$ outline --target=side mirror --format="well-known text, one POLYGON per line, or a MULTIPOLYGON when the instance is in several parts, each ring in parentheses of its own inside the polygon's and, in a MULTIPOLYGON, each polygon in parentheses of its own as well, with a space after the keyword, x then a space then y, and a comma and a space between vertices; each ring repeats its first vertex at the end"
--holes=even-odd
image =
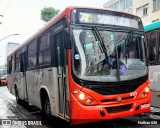
POLYGON ((70 33, 68 28, 65 28, 63 32, 63 38, 64 36, 63 40, 64 48, 67 49, 71 49, 71 42, 70 37, 70 33))

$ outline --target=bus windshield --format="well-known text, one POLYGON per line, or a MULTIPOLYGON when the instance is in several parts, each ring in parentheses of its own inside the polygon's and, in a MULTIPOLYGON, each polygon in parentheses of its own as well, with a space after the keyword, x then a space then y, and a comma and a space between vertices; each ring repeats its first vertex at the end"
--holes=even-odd
POLYGON ((121 81, 134 79, 146 75, 147 71, 145 59, 144 46, 143 40, 143 36, 144 35, 133 32, 117 32, 102 30, 98 30, 101 39, 97 36, 96 31, 87 29, 74 29, 73 32, 75 43, 73 49, 74 50, 73 55, 73 70, 75 75, 81 79, 86 80, 92 81, 96 81, 113 82, 121 80, 121 81), (104 45, 107 52, 107 56, 103 49, 104 45), (102 43, 104 44, 102 47, 102 43))

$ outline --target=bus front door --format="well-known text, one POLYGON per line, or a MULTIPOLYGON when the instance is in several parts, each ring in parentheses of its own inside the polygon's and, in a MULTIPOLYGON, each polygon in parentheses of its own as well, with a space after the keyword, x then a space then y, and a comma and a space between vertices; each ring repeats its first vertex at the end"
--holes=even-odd
POLYGON ((67 70, 67 56, 66 52, 67 53, 63 46, 63 32, 60 33, 55 36, 55 40, 57 51, 56 49, 57 61, 56 59, 57 63, 57 69, 58 85, 58 89, 59 105, 59 116, 63 117, 64 118, 69 119, 69 109, 68 105, 69 101, 68 81, 67 77, 68 79, 67 70))

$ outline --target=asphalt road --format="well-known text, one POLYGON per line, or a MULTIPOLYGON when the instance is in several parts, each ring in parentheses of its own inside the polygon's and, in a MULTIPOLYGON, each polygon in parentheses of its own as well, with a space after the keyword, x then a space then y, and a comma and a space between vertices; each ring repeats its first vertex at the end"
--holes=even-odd
MULTIPOLYGON (((46 120, 43 116, 41 111, 37 108, 36 107, 31 105, 27 108, 25 105, 21 105, 23 106, 17 104, 15 98, 12 94, 10 94, 6 86, 0 86, 0 128, 68 128, 72 127, 66 122, 60 119, 56 118, 53 117, 51 121, 46 120), (12 125, 9 124, 11 123, 12 125)), ((150 113, 144 114, 138 116, 134 116, 118 119, 111 120, 98 122, 96 123, 85 124, 83 125, 75 126, 73 127, 80 128, 160 128, 160 109, 158 108, 151 107, 151 109, 150 113)))

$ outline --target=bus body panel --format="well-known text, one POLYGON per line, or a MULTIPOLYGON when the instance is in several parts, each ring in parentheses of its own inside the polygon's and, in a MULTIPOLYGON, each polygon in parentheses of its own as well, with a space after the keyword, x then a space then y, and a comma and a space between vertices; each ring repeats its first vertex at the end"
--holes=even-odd
POLYGON ((160 107, 160 91, 153 91, 152 89, 151 93, 152 97, 151 104, 151 106, 156 107, 160 107))
POLYGON ((150 76, 150 82, 151 88, 152 98, 151 102, 152 101, 151 105, 155 107, 160 107, 160 78, 159 80, 160 76, 160 66, 159 65, 155 65, 153 66, 149 66, 150 76))
MULTIPOLYGON (((107 119, 121 118, 122 117, 129 116, 146 112, 148 112, 150 111, 150 107, 151 93, 149 93, 147 97, 143 99, 138 97, 142 96, 141 95, 142 91, 145 87, 149 87, 149 80, 146 81, 146 82, 133 92, 136 92, 136 94, 133 99, 123 100, 120 102, 119 102, 116 100, 113 102, 101 102, 104 100, 110 99, 110 100, 117 99, 118 95, 122 97, 122 99, 126 97, 130 97, 131 94, 130 93, 113 95, 102 95, 95 92, 91 90, 84 88, 79 89, 92 97, 95 99, 98 104, 99 105, 87 106, 82 104, 77 100, 73 94, 73 89, 70 96, 72 100, 71 101, 70 107, 73 108, 69 111, 71 111, 71 123, 74 124, 80 124, 85 123, 94 122, 107 119), (106 109, 108 107, 112 109, 113 108, 112 112, 113 111, 117 111, 114 109, 117 109, 121 112, 114 112, 108 113, 106 109), (104 111, 105 115, 106 116, 102 116, 100 113, 101 109, 104 111), (139 109, 137 111, 136 109, 137 105, 139 105, 139 109), (81 111, 84 113, 79 114, 79 111, 81 111), (130 104, 132 106, 129 108, 127 108, 130 104), (120 105, 121 106, 124 106, 121 108, 119 110, 120 105), (126 106, 126 110, 125 109, 126 106)), ((74 84, 73 82, 72 84, 74 84)), ((78 88, 77 89, 78 91, 78 88)))
POLYGON ((46 68, 44 69, 40 69, 36 71, 37 70, 31 71, 27 71, 27 82, 29 86, 28 87, 28 91, 27 89, 28 95, 28 102, 29 102, 34 105, 37 106, 42 109, 41 102, 41 93, 40 95, 41 89, 44 89, 47 93, 50 100, 52 114, 56 116, 58 116, 58 99, 57 82, 57 68, 46 68))
POLYGON ((158 107, 160 107, 160 78, 159 80, 160 76, 160 56, 159 52, 160 42, 159 43, 160 39, 159 33, 160 31, 160 21, 155 21, 157 22, 154 22, 145 26, 144 25, 145 36, 147 48, 148 56, 148 60, 149 70, 150 78, 151 94, 152 95, 151 106, 158 107))
MULTIPOLYGON (((136 107, 136 104, 145 103, 151 102, 147 99, 143 99, 141 103, 139 100, 135 100, 131 102, 123 103, 117 105, 117 107, 122 106, 126 106, 130 104, 132 104, 132 105, 131 109, 126 111, 118 112, 111 114, 107 113, 106 109, 107 107, 106 105, 90 106, 85 106, 81 104, 78 102, 73 102, 71 105, 72 109, 71 116, 72 124, 79 124, 93 122, 109 119, 119 118, 127 116, 129 116, 142 113, 147 112, 151 111, 150 110, 150 105, 148 104, 146 108, 141 108, 137 111, 135 111, 136 107), (103 116, 100 114, 100 110, 103 110, 105 114, 105 116, 103 116), (79 114, 78 111, 82 111, 84 113, 79 114)), ((115 106, 112 105, 112 106, 109 107, 116 107, 116 104, 115 106)))
POLYGON ((159 83, 160 85, 160 78, 159 80, 160 76, 160 66, 158 65, 154 65, 156 66, 149 66, 150 74, 150 82, 152 91, 156 91, 160 92, 160 88, 159 83))
POLYGON ((19 93, 19 97, 24 100, 26 100, 26 92, 25 94, 26 90, 25 91, 26 87, 27 86, 23 86, 25 82, 22 76, 23 76, 23 73, 21 72, 14 72, 16 73, 11 73, 11 74, 7 76, 8 80, 8 87, 11 93, 15 95, 15 85, 17 88, 19 93))
MULTIPOLYGON (((20 94, 20 99, 25 100, 34 105, 42 109, 42 100, 43 96, 41 92, 43 89, 47 93, 50 102, 52 115, 65 119, 73 124, 79 124, 98 121, 102 120, 107 119, 119 118, 124 116, 128 116, 144 112, 148 112, 150 109, 150 91, 145 99, 140 98, 145 87, 149 87, 149 80, 147 80, 141 85, 133 92, 120 94, 110 95, 102 95, 81 85, 78 84, 73 77, 72 60, 72 54, 73 54, 71 49, 63 49, 66 53, 66 57, 62 58, 59 54, 60 49, 63 45, 60 44, 63 40, 63 32, 65 28, 71 29, 70 19, 70 14, 73 9, 80 8, 84 7, 68 7, 66 10, 59 14, 56 18, 52 20, 44 27, 34 35, 30 38, 21 46, 14 52, 10 56, 14 56, 16 52, 24 47, 28 47, 31 41, 36 37, 37 42, 37 46, 42 35, 45 35, 45 32, 51 31, 51 41, 55 42, 56 38, 60 43, 55 44, 51 46, 55 52, 51 54, 57 57, 51 59, 60 58, 65 60, 67 58, 66 65, 61 65, 57 59, 58 63, 53 66, 54 61, 50 66, 40 66, 38 61, 33 69, 26 69, 26 71, 17 73, 12 71, 9 75, 8 82, 8 87, 11 93, 15 94, 15 85, 17 85, 18 91, 20 94), (93 98, 95 101, 96 105, 85 105, 77 99, 76 95, 77 91, 82 92, 93 98), (118 95, 120 98, 132 96, 135 97, 131 100, 125 100, 117 101, 118 95), (120 112, 108 113, 107 109, 112 109, 112 107, 115 108, 117 107, 120 112), (117 99, 113 102, 101 102, 108 99, 117 99), (66 19, 66 24, 58 24, 62 19, 66 19), (24 72, 26 76, 26 80, 21 78, 25 77, 24 76, 24 72), (62 38, 58 39, 59 34, 62 38), (123 109, 124 106, 128 108, 123 110, 123 109), (64 29, 59 31, 62 27, 64 29), (103 110, 103 113, 99 112, 103 110), (26 90, 26 94, 24 93, 26 90), (102 114, 105 113, 105 115, 102 114)), ((36 58, 39 62, 39 55, 41 51, 37 51, 36 58)))
POLYGON ((151 93, 149 92, 148 96, 145 98, 144 99, 140 98, 141 94, 145 87, 147 87, 149 88, 150 81, 149 79, 140 86, 133 92, 128 93, 124 94, 110 95, 102 95, 95 92, 91 90, 84 87, 80 86, 75 82, 71 76, 72 73, 70 69, 71 67, 71 52, 69 49, 68 54, 68 60, 69 70, 69 77, 70 85, 73 85, 71 86, 70 87, 70 107, 71 123, 74 124, 81 124, 86 123, 99 121, 109 119, 120 118, 122 117, 134 115, 142 113, 149 112, 150 110, 151 93), (82 104, 75 98, 74 93, 73 95, 74 90, 79 90, 89 95, 94 99, 95 99, 98 104, 96 105, 87 106, 82 104), (107 112, 106 108, 109 107, 115 107, 124 106, 128 107, 128 106, 130 103, 132 107, 126 110, 122 108, 119 110, 123 110, 121 112, 109 113, 107 112), (135 94, 134 98, 122 101, 120 103, 116 101, 112 102, 101 102, 102 100, 113 99, 117 99, 118 96, 125 97, 129 97, 132 95, 130 94, 135 94), (105 112, 105 116, 102 116, 100 113, 101 108, 105 112), (137 111, 136 109, 137 105, 139 105, 139 109, 137 111), (79 112, 84 112, 80 114, 79 113, 79 112), (142 108, 143 104, 145 106, 142 108))

